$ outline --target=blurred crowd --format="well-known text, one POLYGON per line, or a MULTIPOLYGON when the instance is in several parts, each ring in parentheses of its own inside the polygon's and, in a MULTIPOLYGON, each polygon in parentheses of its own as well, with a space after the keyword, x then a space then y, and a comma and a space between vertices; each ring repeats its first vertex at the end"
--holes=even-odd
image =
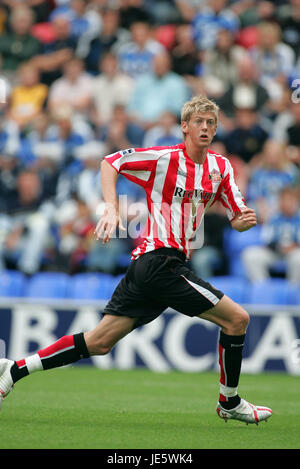
MULTIPOLYGON (((194 95, 203 93, 218 103, 221 109, 219 128, 211 149, 230 158, 237 182, 249 205, 256 210, 265 243, 247 248, 243 254, 245 272, 251 281, 261 280, 272 274, 272 265, 279 260, 286 261, 284 274, 292 281, 300 283, 300 203, 299 180, 300 152, 300 0, 255 1, 250 0, 24 0, 1 0, 0 12, 0 269, 18 269, 29 275, 42 270, 65 271, 71 273, 83 271, 99 271, 117 274, 126 268, 129 253, 138 241, 138 236, 118 236, 107 245, 95 242, 93 231, 104 206, 101 198, 100 161, 104 156, 120 149, 181 143, 180 110, 185 101, 194 95)), ((228 267, 223 235, 230 224, 217 203, 205 218, 205 245, 192 258, 193 267, 201 277, 217 274, 226 274, 228 267)), ((140 188, 123 178, 118 179, 118 193, 127 196, 121 213, 128 223, 143 215, 144 194, 140 188)))

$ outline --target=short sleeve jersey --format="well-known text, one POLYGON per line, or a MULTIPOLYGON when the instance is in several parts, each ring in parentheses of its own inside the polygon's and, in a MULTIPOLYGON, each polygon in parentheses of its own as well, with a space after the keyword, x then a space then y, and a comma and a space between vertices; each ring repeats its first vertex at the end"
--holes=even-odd
POLYGON ((117 152, 105 157, 106 161, 119 173, 131 181, 143 187, 146 193, 148 213, 148 219, 146 224, 142 242, 132 251, 132 259, 136 259, 144 253, 163 247, 172 247, 184 252, 188 260, 191 253, 191 244, 207 210, 215 201, 220 200, 226 210, 227 216, 231 220, 246 207, 244 199, 234 180, 233 169, 228 159, 209 150, 203 164, 195 163, 187 154, 184 142, 175 146, 142 148, 133 148, 117 152))

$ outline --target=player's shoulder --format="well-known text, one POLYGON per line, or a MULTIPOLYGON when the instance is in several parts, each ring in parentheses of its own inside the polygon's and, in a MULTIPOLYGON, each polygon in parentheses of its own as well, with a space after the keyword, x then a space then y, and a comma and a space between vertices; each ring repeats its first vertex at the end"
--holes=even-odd
POLYGON ((222 160, 226 162, 229 162, 229 159, 220 153, 218 153, 214 151, 209 149, 208 152, 209 157, 214 158, 218 160, 222 160))
POLYGON ((224 170, 229 168, 231 165, 231 164, 228 158, 223 155, 212 150, 208 150, 208 154, 209 158, 216 160, 217 163, 220 168, 221 166, 224 170))
POLYGON ((139 148, 135 148, 134 151, 138 153, 157 153, 161 155, 162 155, 176 151, 181 150, 184 148, 184 143, 180 143, 180 144, 168 146, 155 146, 139 148))

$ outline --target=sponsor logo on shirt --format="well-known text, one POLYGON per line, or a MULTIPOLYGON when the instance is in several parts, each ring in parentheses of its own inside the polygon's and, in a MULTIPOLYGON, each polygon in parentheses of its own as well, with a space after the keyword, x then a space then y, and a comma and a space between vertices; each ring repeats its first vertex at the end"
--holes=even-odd
POLYGON ((198 189, 190 190, 186 190, 180 187, 176 186, 174 193, 174 196, 183 198, 194 199, 192 198, 200 199, 200 201, 207 201, 214 197, 215 194, 211 192, 198 189))

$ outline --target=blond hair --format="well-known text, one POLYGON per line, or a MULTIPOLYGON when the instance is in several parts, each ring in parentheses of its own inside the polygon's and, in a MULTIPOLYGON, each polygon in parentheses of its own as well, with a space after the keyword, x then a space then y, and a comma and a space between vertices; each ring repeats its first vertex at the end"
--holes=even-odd
POLYGON ((181 114, 181 122, 189 122, 191 116, 195 113, 202 113, 211 112, 215 117, 216 125, 218 122, 218 118, 219 108, 217 104, 203 95, 198 95, 200 96, 195 96, 185 103, 182 109, 181 114))

